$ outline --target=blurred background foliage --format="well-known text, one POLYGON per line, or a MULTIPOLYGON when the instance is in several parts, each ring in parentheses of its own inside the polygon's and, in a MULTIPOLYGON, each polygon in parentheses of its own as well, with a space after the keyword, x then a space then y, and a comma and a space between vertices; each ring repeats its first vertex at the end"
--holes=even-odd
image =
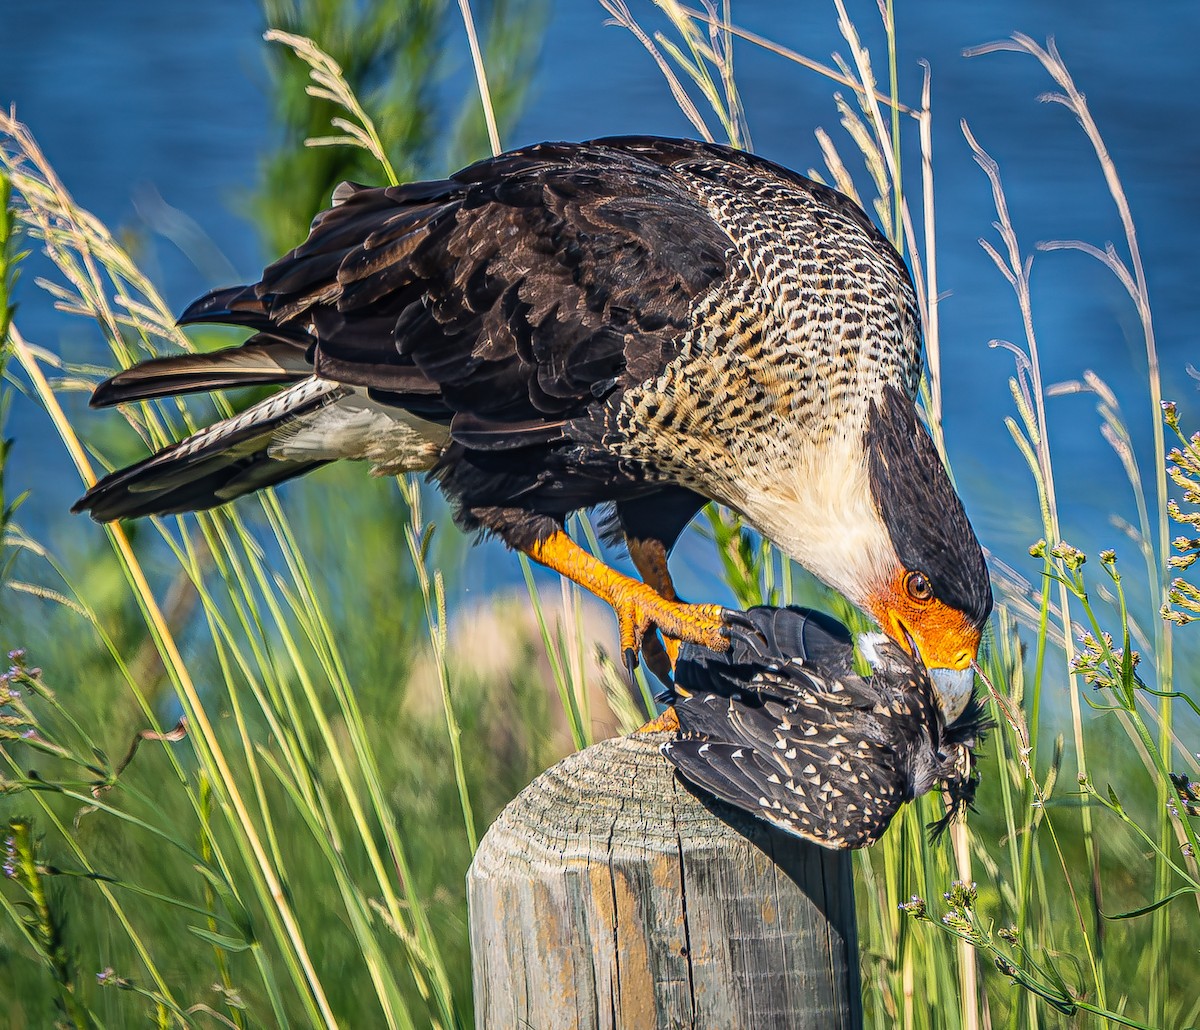
MULTIPOLYGON (((62 556, 71 579, 58 575, 57 559, 17 528, 7 535, 0 569, 16 571, 0 594, 0 646, 14 651, 7 687, 30 709, 0 708, 0 731, 9 765, 0 771, 0 822, 28 820, 29 836, 4 842, 11 863, 28 854, 32 872, 4 902, 11 919, 0 933, 0 971, 7 1027, 142 1024, 147 1011, 166 1023, 222 1021, 207 1006, 242 1026, 290 1024, 314 1015, 282 989, 277 1009, 253 986, 256 947, 219 946, 185 927, 218 927, 179 906, 223 907, 196 859, 222 834, 201 805, 206 772, 193 759, 174 766, 160 746, 143 745, 120 779, 122 820, 80 804, 153 722, 166 732, 181 716, 170 670, 113 555, 84 549, 62 556), (147 950, 173 999, 203 999, 206 1007, 184 1015, 139 964, 147 950), (95 889, 96 874, 119 881, 115 901, 95 889), (43 794, 40 811, 12 779, 43 794), (133 939, 120 931, 127 911, 138 927, 133 939), (48 667, 27 676, 24 654, 48 667)), ((404 538, 411 514, 390 480, 363 486, 359 469, 334 469, 320 493, 291 511, 309 562, 323 573, 317 590, 355 688, 398 833, 409 845, 412 898, 419 898, 441 948, 449 1024, 470 1023, 470 969, 466 943, 464 874, 471 852, 461 826, 444 820, 458 809, 458 793, 419 587, 404 538)), ((395 171, 405 179, 439 174, 489 153, 478 94, 450 97, 437 75, 445 38, 463 31, 459 6, 443 0, 266 1, 265 23, 314 40, 336 61, 387 145, 395 171)), ((572 749, 572 735, 546 685, 552 678, 528 598, 482 603, 477 618, 465 613, 449 634, 456 709, 462 715, 463 771, 481 833, 495 813, 541 770, 572 749)), ((341 180, 380 182, 379 162, 353 146, 305 147, 307 137, 329 135, 334 104, 308 95, 309 67, 289 47, 272 46, 269 53, 270 95, 280 142, 263 164, 260 187, 242 203, 271 253, 291 248, 341 180)), ((262 804, 286 858, 286 890, 316 951, 332 1008, 345 1026, 380 1025, 380 1004, 358 976, 364 958, 308 826, 280 783, 263 782, 262 804)), ((192 577, 228 576, 201 533, 188 533, 195 568, 182 568, 148 525, 128 528, 156 592, 231 755, 239 750, 229 705, 212 686, 228 677, 227 656, 194 640, 214 632, 192 577)), ((528 89, 546 15, 544 4, 499 0, 474 6, 499 125, 509 127, 528 89)), ((386 1021, 427 1026, 430 987, 404 974, 406 946, 382 914, 375 929, 402 996, 386 1021)), ((131 460, 146 446, 139 434, 108 420, 90 442, 113 465, 131 460)), ((460 534, 430 528, 430 553, 440 567, 454 568, 468 545, 460 534)), ((346 858, 351 880, 369 872, 346 813, 333 810, 330 823, 350 835, 346 858)), ((264 653, 283 644, 265 612, 247 612, 264 653)), ((270 742, 273 729, 251 703, 246 713, 246 739, 270 742)), ((4 231, 9 286, 25 239, 4 231)), ((84 369, 58 369, 54 385, 71 389, 84 369)), ((292 708, 297 734, 314 735, 313 718, 292 708)), ((219 330, 194 338, 200 349, 229 342, 219 330)), ((295 688, 299 671, 281 669, 278 689, 295 688)), ((260 525, 244 531, 269 549, 271 533, 260 525)), ((127 234, 120 242, 140 254, 144 242, 127 234)), ((350 732, 333 714, 335 740, 350 732)), ((248 390, 234 401, 239 408, 258 398, 248 390)), ((243 762, 235 758, 235 777, 251 778, 243 762)), ((232 834, 221 842, 238 854, 232 834)))

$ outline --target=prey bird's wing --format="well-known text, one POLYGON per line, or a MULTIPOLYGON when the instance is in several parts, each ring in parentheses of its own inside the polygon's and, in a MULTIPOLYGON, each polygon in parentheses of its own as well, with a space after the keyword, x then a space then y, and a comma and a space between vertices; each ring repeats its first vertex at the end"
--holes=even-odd
POLYGON ((730 651, 720 654, 689 646, 684 649, 676 671, 680 697, 674 705, 680 726, 679 738, 664 745, 663 752, 686 779, 724 801, 751 812, 796 835, 831 848, 856 848, 877 841, 900 806, 914 795, 908 728, 914 721, 909 700, 888 682, 881 684, 853 673, 853 640, 842 625, 821 613, 792 608, 758 607, 744 614, 762 636, 755 645, 749 628, 735 636, 730 651))
POLYGON ((664 746, 664 753, 688 780, 728 802, 751 811, 786 830, 827 847, 854 848, 875 842, 901 805, 913 795, 905 763, 869 690, 860 693, 863 680, 829 681, 790 662, 774 673, 760 673, 733 691, 730 682, 713 682, 713 691, 692 688, 692 693, 675 704, 681 728, 680 738, 664 746))
POLYGON ((663 752, 686 779, 717 798, 756 815, 790 833, 828 848, 861 848, 877 841, 906 798, 891 788, 892 781, 887 762, 863 765, 864 755, 849 756, 859 764, 854 782, 838 768, 829 769, 830 752, 822 754, 808 747, 798 768, 784 768, 775 754, 747 744, 699 738, 685 738, 663 744, 663 752), (874 800, 864 802, 859 793, 865 789, 874 800))

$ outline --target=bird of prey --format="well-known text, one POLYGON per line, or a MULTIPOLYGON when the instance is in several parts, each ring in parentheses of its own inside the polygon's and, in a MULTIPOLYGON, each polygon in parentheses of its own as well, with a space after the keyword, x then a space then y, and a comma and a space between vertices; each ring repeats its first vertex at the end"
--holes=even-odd
POLYGON ((762 644, 741 635, 723 655, 685 644, 676 667, 678 736, 660 747, 686 781, 791 833, 829 848, 860 848, 878 840, 901 805, 941 784, 949 801, 948 813, 930 827, 936 837, 952 818, 972 803, 978 782, 973 749, 986 728, 981 707, 973 695, 953 722, 945 720, 925 667, 882 634, 860 635, 859 649, 872 666, 872 675, 861 677, 853 669, 854 642, 844 626, 826 615, 802 609, 761 607, 746 613, 762 633, 762 644))
POLYGON ((686 605, 675 595, 666 557, 686 524, 711 499, 733 510, 790 556, 875 618, 885 633, 933 669, 949 710, 961 709, 992 598, 983 554, 914 404, 922 364, 916 295, 902 259, 858 207, 838 192, 763 159, 724 146, 665 138, 627 137, 531 146, 479 162, 443 180, 379 188, 342 184, 301 245, 267 268, 258 283, 213 291, 187 308, 179 323, 229 323, 254 332, 244 344, 223 351, 150 359, 99 384, 94 407, 258 383, 284 387, 267 399, 98 482, 74 507, 101 521, 208 508, 339 459, 363 459, 379 474, 427 470, 449 498, 464 530, 493 535, 594 592, 615 608, 626 658, 635 656, 648 628, 715 649, 726 648, 738 616, 715 604, 686 605), (607 502, 643 582, 620 574, 574 543, 563 529, 569 513, 607 502))

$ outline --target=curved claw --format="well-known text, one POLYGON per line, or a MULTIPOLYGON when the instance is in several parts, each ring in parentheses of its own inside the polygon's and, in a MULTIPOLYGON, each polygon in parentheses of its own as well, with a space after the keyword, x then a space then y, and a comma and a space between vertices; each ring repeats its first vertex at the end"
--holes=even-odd
POLYGON ((737 626, 757 631, 761 633, 756 622, 749 613, 743 610, 735 609, 723 609, 722 617, 726 624, 730 626, 737 626))
POLYGON ((679 700, 679 695, 673 687, 661 690, 651 696, 656 705, 671 707, 679 700))
POLYGON ((639 660, 638 652, 635 647, 625 647, 623 650, 623 658, 628 678, 631 683, 636 682, 636 672, 639 660))

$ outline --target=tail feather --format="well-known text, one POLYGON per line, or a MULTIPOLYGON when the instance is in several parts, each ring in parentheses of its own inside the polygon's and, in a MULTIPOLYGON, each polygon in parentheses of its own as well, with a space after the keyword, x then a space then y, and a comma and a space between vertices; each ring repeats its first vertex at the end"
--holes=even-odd
POLYGON ((88 512, 95 521, 104 522, 153 514, 170 514, 211 508, 269 485, 274 485, 328 463, 324 460, 286 460, 271 454, 270 448, 280 430, 293 421, 344 396, 347 391, 336 383, 310 378, 268 398, 236 416, 221 421, 129 467, 110 474, 93 486, 72 508, 72 512, 88 512))
POLYGON ((244 345, 209 353, 191 353, 151 359, 116 374, 98 385, 89 402, 93 408, 194 392, 220 390, 241 386, 282 384, 306 379, 313 373, 306 346, 288 339, 260 334, 250 338, 244 345))
POLYGON ((393 472, 430 468, 447 441, 449 413, 436 387, 414 366, 399 359, 382 367, 391 377, 376 377, 366 385, 376 392, 381 384, 393 388, 373 400, 367 388, 356 388, 354 378, 332 377, 327 369, 314 370, 315 333, 308 321, 290 320, 273 311, 254 285, 214 290, 188 307, 179 320, 179 324, 214 323, 242 326, 255 332, 244 344, 209 353, 189 353, 153 359, 115 374, 96 388, 90 402, 95 407, 250 385, 277 385, 285 388, 236 416, 213 425, 97 482, 72 508, 100 522, 213 508, 255 490, 283 482, 339 458, 368 460, 376 471, 393 472))
POLYGON ((177 322, 181 325, 204 323, 228 324, 253 329, 257 333, 241 345, 209 353, 187 353, 148 360, 112 376, 97 386, 89 403, 93 408, 200 391, 211 391, 251 385, 282 385, 305 379, 312 374, 313 339, 302 325, 274 325, 253 285, 214 290, 189 306, 177 322))
MULTIPOLYGON (((212 464, 203 470, 195 470, 195 478, 169 490, 158 489, 135 492, 103 479, 71 509, 76 513, 85 511, 96 521, 102 523, 147 516, 179 514, 218 507, 237 497, 298 477, 325 465, 327 461, 296 462, 275 460, 264 449, 239 460, 212 464)), ((138 466, 134 466, 125 472, 137 471, 138 466)))
POLYGON ((206 323, 213 323, 247 327, 260 331, 277 329, 271 322, 265 303, 258 297, 255 286, 250 285, 241 285, 233 287, 216 289, 201 297, 188 306, 176 321, 179 326, 206 323))

